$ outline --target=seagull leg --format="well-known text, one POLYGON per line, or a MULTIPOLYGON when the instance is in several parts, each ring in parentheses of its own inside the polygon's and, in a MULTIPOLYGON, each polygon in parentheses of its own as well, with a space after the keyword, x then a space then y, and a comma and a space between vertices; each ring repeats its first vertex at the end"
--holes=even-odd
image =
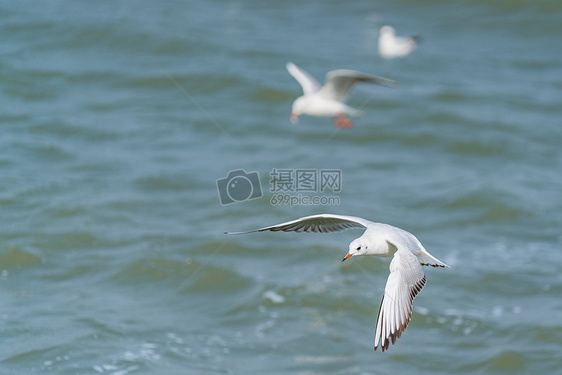
POLYGON ((336 115, 338 116, 332 118, 332 120, 334 124, 337 128, 343 128, 352 127, 353 123, 351 120, 346 117, 344 113, 340 113, 336 115))

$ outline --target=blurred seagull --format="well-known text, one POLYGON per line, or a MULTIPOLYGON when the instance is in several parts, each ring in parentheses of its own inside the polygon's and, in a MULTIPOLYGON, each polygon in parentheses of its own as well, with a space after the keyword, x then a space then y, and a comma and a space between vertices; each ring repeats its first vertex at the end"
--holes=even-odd
POLYGON ((387 58, 401 57, 409 54, 416 49, 419 42, 420 42, 420 38, 416 36, 412 37, 396 37, 394 28, 390 26, 383 26, 379 32, 379 52, 382 57, 387 58))
POLYGON ((291 62, 285 66, 289 72, 299 83, 302 87, 304 95, 296 99, 293 104, 290 119, 292 123, 297 123, 299 115, 303 114, 322 117, 331 117, 335 126, 339 128, 352 126, 353 122, 345 116, 353 117, 362 115, 362 112, 343 103, 343 102, 356 82, 368 82, 391 86, 396 86, 396 82, 386 78, 369 75, 356 71, 343 69, 330 71, 326 74, 324 86, 321 86, 314 78, 291 62))
POLYGON ((358 217, 328 214, 321 214, 306 217, 276 225, 244 232, 229 232, 225 234, 238 234, 267 231, 319 232, 323 233, 340 231, 353 228, 366 229, 362 236, 352 241, 349 246, 349 250, 342 261, 354 256, 367 255, 373 255, 381 257, 393 257, 377 320, 375 335, 374 350, 380 345, 383 352, 389 348, 390 340, 393 345, 406 328, 411 318, 413 298, 421 291, 426 281, 422 266, 443 267, 450 267, 428 253, 417 238, 409 232, 390 225, 372 222, 358 217))

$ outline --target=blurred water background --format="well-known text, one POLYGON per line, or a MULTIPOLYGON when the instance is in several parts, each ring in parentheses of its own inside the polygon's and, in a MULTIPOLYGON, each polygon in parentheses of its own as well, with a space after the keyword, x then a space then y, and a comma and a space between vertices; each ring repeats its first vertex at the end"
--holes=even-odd
POLYGON ((36 1, 0 2, 0 373, 5 374, 497 374, 560 373, 562 365, 562 147, 562 3, 558 1, 283 1, 36 1), (340 264, 349 242, 361 234, 360 230, 333 234, 260 233, 243 236, 224 236, 223 231, 247 230, 316 213, 348 214, 395 225, 414 233, 433 255, 452 266, 448 269, 426 269, 427 285, 414 302, 413 318, 403 336, 384 354, 372 350, 376 316, 388 273, 388 260, 368 256, 340 264), (337 132, 330 120, 303 116, 295 126, 288 119, 292 102, 302 91, 284 68, 290 60, 321 81, 328 70, 346 68, 394 78, 400 87, 357 86, 348 103, 365 111, 352 128, 337 132), (341 191, 303 192, 302 196, 336 196, 338 204, 273 204, 272 171, 341 171, 341 191), (263 197, 221 205, 216 182, 236 170, 258 173, 263 197), (378 29, 386 23, 395 27, 399 35, 419 34, 424 39, 419 49, 404 59, 382 60, 377 53, 378 29))

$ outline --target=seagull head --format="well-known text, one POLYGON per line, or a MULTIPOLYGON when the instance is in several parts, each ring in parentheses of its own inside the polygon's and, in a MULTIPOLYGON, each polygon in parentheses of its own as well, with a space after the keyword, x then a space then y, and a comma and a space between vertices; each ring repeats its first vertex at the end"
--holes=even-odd
POLYGON ((292 108, 290 116, 290 120, 293 124, 298 122, 298 118, 303 112, 306 106, 305 102, 305 98, 302 96, 293 101, 292 108))
POLYGON ((395 35, 395 31, 393 27, 386 25, 382 27, 381 26, 380 33, 382 35, 390 35, 394 36, 395 35))
POLYGON ((356 239, 350 243, 348 252, 343 259, 342 262, 349 258, 353 256, 366 255, 368 250, 368 246, 362 238, 358 238, 356 239))

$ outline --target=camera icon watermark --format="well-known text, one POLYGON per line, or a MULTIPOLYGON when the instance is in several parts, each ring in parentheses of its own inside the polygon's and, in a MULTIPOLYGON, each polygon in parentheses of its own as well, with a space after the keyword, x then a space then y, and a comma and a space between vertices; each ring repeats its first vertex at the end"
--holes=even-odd
POLYGON ((229 172, 225 178, 219 179, 216 182, 221 204, 224 205, 260 198, 263 196, 258 172, 253 172, 247 173, 242 169, 238 169, 229 172))

